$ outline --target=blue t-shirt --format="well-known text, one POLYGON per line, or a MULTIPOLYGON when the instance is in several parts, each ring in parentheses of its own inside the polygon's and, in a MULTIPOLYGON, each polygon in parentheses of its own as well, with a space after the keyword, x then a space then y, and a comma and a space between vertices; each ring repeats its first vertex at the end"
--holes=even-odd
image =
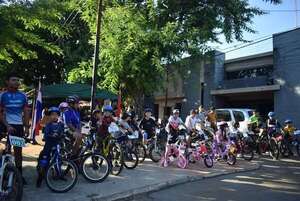
POLYGON ((64 124, 60 122, 51 122, 46 125, 44 133, 44 137, 46 141, 49 140, 55 140, 62 136, 64 132, 64 124))
POLYGON ((5 112, 6 120, 8 124, 17 125, 23 125, 23 112, 24 108, 28 106, 27 98, 26 94, 23 93, 19 91, 12 92, 8 91, 2 93, 0 99, 0 103, 3 108, 5 108, 5 112))
POLYGON ((76 128, 77 129, 81 129, 81 120, 79 111, 72 109, 74 108, 69 108, 64 114, 65 122, 67 125, 70 124, 76 128))

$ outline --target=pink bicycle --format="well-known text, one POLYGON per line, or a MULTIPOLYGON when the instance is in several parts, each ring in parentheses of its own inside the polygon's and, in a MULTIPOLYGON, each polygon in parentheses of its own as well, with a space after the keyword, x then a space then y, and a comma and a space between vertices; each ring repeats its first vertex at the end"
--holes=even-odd
POLYGON ((165 151, 161 159, 160 164, 160 165, 164 167, 168 167, 170 164, 172 162, 176 160, 177 160, 177 165, 178 167, 183 169, 187 168, 188 163, 187 154, 187 148, 184 138, 184 136, 178 136, 179 140, 175 143, 168 143, 167 142, 165 151))
POLYGON ((213 156, 209 152, 209 148, 206 144, 205 141, 198 141, 200 142, 193 143, 194 148, 191 149, 188 154, 188 158, 192 160, 193 161, 200 161, 202 158, 204 161, 204 163, 207 168, 212 168, 213 166, 213 156))

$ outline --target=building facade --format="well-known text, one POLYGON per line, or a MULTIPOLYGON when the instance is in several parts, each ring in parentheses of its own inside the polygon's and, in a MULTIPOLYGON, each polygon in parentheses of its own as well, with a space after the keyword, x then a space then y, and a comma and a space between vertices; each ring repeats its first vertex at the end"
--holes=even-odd
POLYGON ((206 108, 213 106, 220 108, 242 108, 257 109, 265 118, 269 111, 274 111, 281 122, 288 118, 293 120, 298 127, 300 127, 300 27, 289 31, 276 34, 273 35, 273 51, 245 57, 229 60, 225 60, 225 53, 215 51, 213 56, 209 59, 199 58, 186 58, 178 71, 170 67, 170 76, 168 84, 168 92, 166 93, 166 86, 160 91, 155 94, 155 113, 158 118, 163 118, 165 109, 170 113, 172 109, 176 108, 181 110, 183 118, 187 115, 190 110, 202 105, 206 108), (167 103, 167 108, 164 107, 167 103))

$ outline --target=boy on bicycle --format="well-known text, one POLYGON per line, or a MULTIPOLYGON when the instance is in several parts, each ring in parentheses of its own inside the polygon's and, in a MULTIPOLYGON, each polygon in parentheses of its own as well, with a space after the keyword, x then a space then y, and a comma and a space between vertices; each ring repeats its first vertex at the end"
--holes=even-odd
POLYGON ((296 132, 296 128, 293 126, 293 122, 289 119, 285 121, 285 127, 283 128, 284 136, 284 143, 286 143, 290 155, 294 155, 293 154, 291 147, 291 144, 293 140, 294 136, 293 137, 295 130, 296 132))
POLYGON ((44 136, 45 145, 39 156, 38 160, 38 164, 37 168, 38 172, 38 177, 36 185, 38 187, 40 187, 43 179, 43 170, 45 170, 49 164, 51 158, 50 157, 52 149, 57 146, 64 133, 64 124, 61 122, 59 120, 60 113, 59 108, 55 107, 51 107, 49 110, 50 118, 50 122, 46 125, 45 129, 44 136))

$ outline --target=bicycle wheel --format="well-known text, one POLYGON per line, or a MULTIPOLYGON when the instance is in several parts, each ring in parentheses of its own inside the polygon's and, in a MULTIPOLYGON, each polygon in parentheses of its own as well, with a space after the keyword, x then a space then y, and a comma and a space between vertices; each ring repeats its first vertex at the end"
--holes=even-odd
POLYGON ((119 145, 113 145, 110 150, 108 158, 111 166, 111 174, 116 176, 120 174, 123 168, 123 154, 122 150, 119 145))
POLYGON ((299 142, 296 147, 298 156, 300 157, 300 143, 299 145, 300 142, 299 142))
POLYGON ((139 163, 143 163, 145 161, 147 153, 146 155, 146 147, 142 144, 138 143, 136 146, 136 153, 138 154, 139 162, 139 163))
POLYGON ((94 153, 94 154, 89 155, 84 158, 81 166, 83 175, 85 179, 93 183, 99 182, 103 182, 106 179, 110 172, 110 165, 107 159, 103 156, 99 154, 94 153))
POLYGON ((270 140, 270 156, 274 159, 278 160, 279 159, 279 155, 280 153, 279 147, 275 139, 273 138, 271 139, 270 140))
POLYGON ((243 158, 247 161, 251 161, 254 157, 254 151, 250 145, 246 144, 242 147, 242 154, 243 158))
POLYGON ((164 152, 164 146, 163 148, 158 145, 155 147, 156 146, 151 146, 149 150, 149 156, 152 161, 156 163, 160 161, 162 156, 164 152))
POLYGON ((133 169, 137 167, 138 163, 138 156, 136 152, 131 150, 125 150, 123 153, 124 160, 123 161, 124 166, 128 169, 133 169))
POLYGON ((227 157, 227 164, 231 166, 235 165, 236 163, 236 156, 234 154, 230 153, 229 153, 227 157))
POLYGON ((187 168, 188 162, 188 161, 183 155, 179 155, 178 159, 177 164, 178 167, 183 169, 187 168))
POLYGON ((212 168, 213 166, 213 158, 207 155, 204 157, 204 163, 207 168, 212 168))
POLYGON ((63 193, 67 192, 73 188, 77 182, 78 178, 78 172, 77 167, 73 162, 68 160, 62 159, 61 161, 57 162, 52 162, 49 166, 46 173, 46 183, 49 189, 57 193, 63 193))
POLYGON ((20 173, 16 167, 12 164, 7 164, 3 171, 2 189, 0 189, 4 192, 8 192, 7 193, 4 197, 4 200, 7 201, 20 201, 22 200, 23 190, 23 186, 22 177, 20 173))

